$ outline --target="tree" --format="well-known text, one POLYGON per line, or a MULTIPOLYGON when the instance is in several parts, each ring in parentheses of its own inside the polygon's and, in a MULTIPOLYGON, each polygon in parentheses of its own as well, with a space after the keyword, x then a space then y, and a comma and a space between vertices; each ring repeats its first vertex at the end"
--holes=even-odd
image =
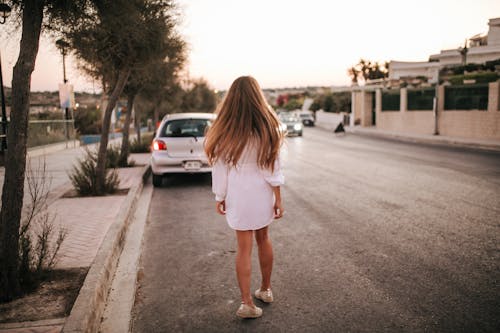
POLYGON ((183 97, 182 102, 181 108, 182 112, 214 112, 217 104, 217 97, 214 91, 210 87, 207 81, 202 78, 192 81, 191 87, 186 90, 183 97))
POLYGON ((20 51, 13 71, 12 86, 11 116, 7 137, 8 147, 5 158, 5 172, 2 196, 2 206, 0 214, 0 301, 10 300, 20 295, 22 291, 19 279, 19 243, 21 214, 23 205, 25 173, 26 169, 26 150, 28 131, 28 123, 31 75, 33 71, 38 51, 39 41, 43 27, 51 26, 55 27, 62 17, 69 21, 79 16, 86 5, 86 0, 75 1, 65 0, 12 0, 11 5, 19 14, 22 21, 21 25, 22 35, 20 43, 20 51), (48 24, 43 26, 44 19, 48 24))
POLYGON ((82 63, 85 70, 96 78, 102 81, 105 92, 108 96, 108 102, 104 113, 96 172, 96 192, 102 194, 106 175, 106 157, 110 123, 112 111, 128 80, 131 72, 157 58, 158 54, 164 50, 164 34, 175 27, 173 4, 171 0, 118 0, 111 1, 92 0, 93 7, 86 19, 81 20, 79 24, 66 27, 63 33, 71 45, 77 57, 82 63), (163 22, 162 27, 156 23, 163 22))
MULTIPOLYGON (((181 37, 177 34, 174 28, 175 22, 172 15, 166 15, 160 1, 156 6, 152 6, 145 14, 145 22, 153 33, 151 42, 155 43, 160 42, 160 44, 152 55, 148 62, 142 63, 133 69, 124 89, 127 99, 127 112, 123 129, 122 145, 120 152, 119 165, 126 165, 129 153, 129 131, 132 111, 134 104, 135 98, 140 91, 145 90, 157 100, 161 98, 166 87, 172 82, 176 82, 178 72, 182 67, 186 59, 185 52, 185 43, 181 37)), ((139 143, 141 139, 140 126, 136 121, 137 139, 139 143)), ((138 110, 135 110, 135 119, 139 117, 138 110)))
POLYGON ((295 110, 297 109, 301 109, 303 104, 303 99, 293 97, 289 99, 286 104, 283 105, 283 109, 284 108, 289 111, 295 110))
POLYGON ((348 69, 348 73, 351 78, 351 81, 353 85, 358 85, 358 80, 361 74, 361 72, 356 66, 352 66, 352 67, 348 69))
POLYGON ((334 110, 335 106, 335 101, 332 94, 327 94, 324 99, 323 104, 323 110, 326 112, 331 112, 334 110))
MULTIPOLYGON (((171 34, 166 37, 165 43, 167 52, 165 57, 157 61, 153 62, 147 67, 143 77, 145 78, 141 85, 140 94, 141 98, 150 101, 151 107, 153 121, 155 125, 159 122, 161 110, 162 106, 166 104, 171 110, 177 110, 180 108, 181 90, 178 80, 179 73, 183 66, 186 59, 186 46, 181 37, 176 34, 171 29, 171 34)), ((135 127, 139 130, 139 125, 135 127)))
POLYGON ((310 110, 315 111, 321 109, 326 112, 350 112, 351 108, 351 92, 337 92, 335 93, 329 93, 320 95, 315 98, 310 110))
POLYGON ((351 78, 353 85, 357 85, 360 78, 362 78, 365 83, 370 80, 380 79, 387 78, 388 76, 389 63, 385 62, 383 66, 378 62, 373 62, 364 59, 360 59, 360 61, 356 65, 352 66, 348 69, 348 73, 351 78))
POLYGON ((277 97, 276 104, 279 107, 281 107, 288 102, 289 97, 288 94, 284 94, 286 95, 280 95, 277 97))

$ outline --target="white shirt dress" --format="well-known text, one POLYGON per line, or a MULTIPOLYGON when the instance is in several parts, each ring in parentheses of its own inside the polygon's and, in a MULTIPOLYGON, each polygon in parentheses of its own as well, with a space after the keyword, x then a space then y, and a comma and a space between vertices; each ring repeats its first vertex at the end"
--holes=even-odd
POLYGON ((226 218, 229 225, 232 229, 243 231, 246 230, 257 230, 267 226, 274 220, 274 204, 275 200, 272 186, 279 186, 284 184, 284 177, 280 167, 279 159, 275 160, 274 171, 260 169, 257 163, 257 148, 255 144, 248 144, 241 156, 236 166, 229 166, 220 159, 213 165, 212 174, 212 189, 217 201, 225 200, 226 210, 226 218))

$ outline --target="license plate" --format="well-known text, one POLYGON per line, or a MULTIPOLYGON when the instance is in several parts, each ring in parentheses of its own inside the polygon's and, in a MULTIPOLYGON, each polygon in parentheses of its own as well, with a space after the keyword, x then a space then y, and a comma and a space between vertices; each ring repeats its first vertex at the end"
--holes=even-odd
POLYGON ((201 162, 199 161, 186 161, 184 164, 184 168, 187 170, 199 170, 201 167, 201 162))

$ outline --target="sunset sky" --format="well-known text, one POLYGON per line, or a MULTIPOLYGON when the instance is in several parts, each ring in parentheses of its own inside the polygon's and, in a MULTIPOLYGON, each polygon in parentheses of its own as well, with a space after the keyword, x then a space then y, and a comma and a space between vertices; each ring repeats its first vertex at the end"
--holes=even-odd
MULTIPOLYGON (((370 1, 366 0, 336 1, 314 0, 303 1, 287 0, 182 0, 177 2, 182 15, 179 30, 189 44, 189 60, 186 71, 191 78, 205 77, 214 89, 226 89, 237 76, 249 74, 257 78, 263 88, 283 87, 348 85, 350 81, 346 69, 362 58, 378 61, 392 60, 409 61, 426 61, 431 54, 438 53, 441 49, 456 48, 463 45, 465 39, 477 33, 487 33, 489 18, 500 17, 500 0, 463 1, 459 0, 434 0, 406 1, 388 0, 370 1)), ((33 91, 56 90, 62 79, 62 59, 49 37, 43 37, 31 83, 33 91)), ((19 33, 9 33, 13 30, 8 23, 0 27, 3 31, 0 45, 5 86, 11 86, 12 69, 18 56, 19 33)), ((75 62, 70 60, 67 67, 69 80, 75 87, 76 91, 100 91, 100 84, 84 77, 76 68, 75 62)))

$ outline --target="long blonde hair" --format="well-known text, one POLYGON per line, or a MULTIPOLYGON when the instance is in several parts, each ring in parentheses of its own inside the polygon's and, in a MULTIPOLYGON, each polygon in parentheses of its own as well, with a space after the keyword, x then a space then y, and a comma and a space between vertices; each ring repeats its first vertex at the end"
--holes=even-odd
POLYGON ((251 138, 256 138, 258 143, 257 164, 263 169, 274 169, 274 163, 278 156, 280 147, 283 139, 283 135, 279 127, 279 121, 275 113, 268 104, 256 80, 250 76, 241 76, 234 81, 219 108, 217 118, 207 133, 205 143, 205 151, 211 165, 221 158, 229 165, 235 166, 240 158, 245 147, 251 138))

